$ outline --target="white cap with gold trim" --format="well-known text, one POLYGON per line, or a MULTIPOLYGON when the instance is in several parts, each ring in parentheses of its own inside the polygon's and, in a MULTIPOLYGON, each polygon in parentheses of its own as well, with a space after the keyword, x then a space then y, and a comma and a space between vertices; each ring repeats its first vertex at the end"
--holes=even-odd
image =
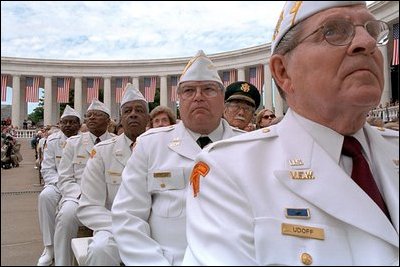
POLYGON ((201 49, 188 63, 183 71, 179 81, 178 86, 183 82, 190 81, 215 81, 221 84, 223 84, 221 79, 218 73, 217 69, 211 59, 206 56, 204 52, 201 49))
POLYGON ((300 22, 313 15, 319 12, 330 8, 347 6, 354 5, 366 5, 366 1, 287 1, 281 13, 276 26, 273 36, 271 46, 271 55, 282 38, 291 28, 300 22))

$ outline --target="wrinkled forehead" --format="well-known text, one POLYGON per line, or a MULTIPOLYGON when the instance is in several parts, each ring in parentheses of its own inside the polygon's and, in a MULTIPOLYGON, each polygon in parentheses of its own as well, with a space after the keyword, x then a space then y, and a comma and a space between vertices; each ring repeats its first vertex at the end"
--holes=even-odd
POLYGON ((219 83, 214 81, 185 81, 187 82, 182 82, 180 86, 181 88, 190 87, 210 87, 208 86, 215 87, 219 87, 219 83))

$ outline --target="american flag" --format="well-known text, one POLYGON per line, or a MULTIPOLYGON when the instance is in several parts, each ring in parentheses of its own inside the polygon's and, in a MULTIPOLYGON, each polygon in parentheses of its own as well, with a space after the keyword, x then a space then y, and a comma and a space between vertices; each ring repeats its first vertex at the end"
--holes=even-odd
POLYGON ((260 93, 261 95, 262 93, 262 89, 264 82, 264 76, 263 69, 263 65, 258 65, 260 66, 250 68, 249 71, 249 82, 255 86, 256 86, 260 93))
POLYGON ((399 43, 398 45, 399 39, 399 23, 397 23, 393 25, 393 52, 392 65, 399 65, 399 43))
POLYGON ((99 99, 99 94, 100 78, 88 78, 87 81, 87 103, 91 103, 93 99, 99 99))
POLYGON ((6 101, 7 87, 8 75, 1 75, 1 101, 4 102, 6 101))
POLYGON ((230 84, 236 81, 236 69, 232 69, 229 71, 224 71, 222 76, 223 85, 226 87, 230 84))
POLYGON ((126 86, 129 81, 130 80, 126 77, 122 78, 117 78, 116 81, 116 91, 115 89, 116 95, 116 103, 121 103, 124 91, 124 90, 126 86))
POLYGON ((38 76, 34 77, 26 77, 26 102, 39 102, 39 91, 40 77, 36 77, 38 76))
POLYGON ((152 76, 154 77, 148 78, 144 78, 144 79, 145 99, 149 102, 154 102, 155 95, 156 91, 156 81, 157 83, 156 77, 152 76))
POLYGON ((57 103, 69 103, 69 94, 71 78, 67 77, 63 78, 57 78, 57 92, 58 90, 57 99, 57 103))
POLYGON ((171 92, 170 99, 172 102, 176 102, 178 100, 177 95, 177 88, 178 80, 178 76, 171 76, 171 92))

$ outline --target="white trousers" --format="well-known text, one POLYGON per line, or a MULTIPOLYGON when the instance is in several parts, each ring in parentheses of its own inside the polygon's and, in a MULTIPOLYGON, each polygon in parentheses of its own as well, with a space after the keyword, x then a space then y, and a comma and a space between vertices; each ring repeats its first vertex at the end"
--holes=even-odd
POLYGON ((97 231, 89 242, 88 253, 85 265, 90 266, 120 266, 121 261, 117 245, 113 237, 112 233, 105 231, 97 231))
POLYGON ((64 200, 59 204, 61 205, 56 218, 56 225, 54 239, 54 246, 55 266, 71 266, 73 262, 73 254, 71 246, 71 239, 77 237, 78 228, 83 225, 79 221, 76 215, 77 210, 78 206, 78 202, 70 200, 64 200))
POLYGON ((43 189, 39 195, 38 200, 38 206, 39 224, 42 235, 43 241, 44 246, 49 246, 53 245, 55 228, 55 223, 57 211, 57 207, 60 199, 61 198, 61 194, 57 186, 53 185, 46 185, 43 189))

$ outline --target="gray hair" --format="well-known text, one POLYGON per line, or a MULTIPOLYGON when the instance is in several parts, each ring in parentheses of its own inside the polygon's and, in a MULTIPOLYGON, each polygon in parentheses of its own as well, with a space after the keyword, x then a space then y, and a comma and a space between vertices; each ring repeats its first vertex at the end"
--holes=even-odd
MULTIPOLYGON (((298 45, 297 40, 299 40, 302 30, 303 32, 302 22, 300 22, 293 27, 285 34, 277 45, 272 55, 278 54, 279 55, 284 55, 289 53, 298 45)), ((286 96, 285 93, 274 80, 274 82, 278 90, 278 91, 282 98, 286 100, 286 96)))

